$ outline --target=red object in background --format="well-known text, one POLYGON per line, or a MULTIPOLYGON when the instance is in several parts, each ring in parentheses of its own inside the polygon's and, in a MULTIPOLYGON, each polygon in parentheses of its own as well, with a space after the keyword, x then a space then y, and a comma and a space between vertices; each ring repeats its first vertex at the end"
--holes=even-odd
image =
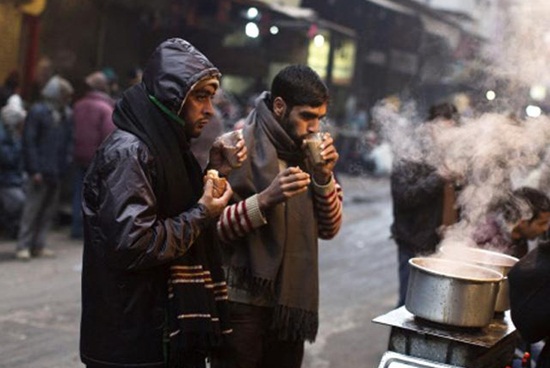
POLYGON ((522 367, 531 367, 531 356, 529 352, 525 352, 522 359, 521 366, 522 367))
POLYGON ((311 24, 307 33, 308 38, 312 39, 313 38, 318 34, 318 26, 315 24, 311 24))
POLYGON ((218 8, 216 16, 218 22, 222 23, 226 23, 229 21, 232 3, 228 0, 221 0, 218 4, 218 8))
POLYGON ((40 29, 40 17, 25 14, 23 20, 24 30, 27 34, 28 40, 25 52, 23 83, 22 91, 24 98, 28 99, 29 95, 31 92, 31 87, 35 79, 35 72, 37 60, 40 29))

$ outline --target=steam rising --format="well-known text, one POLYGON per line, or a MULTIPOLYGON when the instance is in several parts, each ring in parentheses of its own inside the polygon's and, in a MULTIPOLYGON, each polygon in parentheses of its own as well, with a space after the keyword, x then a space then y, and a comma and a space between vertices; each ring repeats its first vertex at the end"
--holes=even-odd
POLYGON ((501 19, 494 31, 495 39, 487 49, 487 57, 494 62, 494 72, 501 76, 529 85, 541 84, 547 86, 550 82, 550 77, 546 71, 550 62, 550 31, 548 27, 548 20, 550 16, 550 3, 546 0, 533 0, 525 1, 517 0, 510 3, 510 7, 506 13, 506 19, 501 19))
MULTIPOLYGON (((451 227, 445 234, 445 243, 460 243, 464 245, 474 245, 470 237, 476 226, 486 215, 490 203, 496 200, 506 198, 512 190, 527 184, 525 180, 534 169, 541 165, 546 155, 550 140, 550 119, 544 117, 522 121, 517 121, 499 114, 485 114, 477 118, 464 121, 458 126, 450 127, 440 123, 430 123, 422 124, 414 111, 410 106, 401 114, 387 105, 377 105, 373 111, 373 116, 381 124, 382 134, 392 147, 395 162, 402 160, 409 160, 425 163, 437 168, 441 174, 451 172, 463 186, 458 198, 458 204, 461 209, 461 222, 451 227)), ((527 209, 523 209, 523 218, 530 216, 527 209)))

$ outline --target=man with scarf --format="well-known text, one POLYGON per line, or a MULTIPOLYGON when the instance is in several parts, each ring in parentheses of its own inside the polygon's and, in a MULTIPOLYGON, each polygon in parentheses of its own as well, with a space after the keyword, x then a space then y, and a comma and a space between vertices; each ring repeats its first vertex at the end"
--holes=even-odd
MULTIPOLYGON (((208 179, 203 189, 203 173, 190 149, 190 139, 198 137, 214 112, 211 100, 219 85, 220 73, 205 56, 186 41, 175 38, 163 42, 153 53, 144 72, 142 82, 126 90, 114 109, 113 120, 117 128, 100 146, 84 180, 83 198, 84 242, 82 281, 81 359, 89 367, 145 367, 196 368, 205 366, 205 358, 220 345, 224 334, 231 332, 226 318, 227 288, 221 264, 221 252, 215 236, 216 220, 231 197, 232 191, 229 185, 220 198, 214 198, 212 180, 208 179)), ((218 144, 210 150, 210 169, 216 169, 226 176, 231 169, 218 144)), ((241 163, 246 157, 246 148, 241 140, 237 157, 241 163)))
POLYGON ((301 366, 305 340, 313 341, 318 333, 318 238, 329 239, 336 235, 341 225, 342 200, 340 187, 335 183, 333 172, 338 156, 330 134, 325 133, 321 148, 323 161, 315 166, 311 163, 304 148, 304 138, 310 133, 319 132, 321 120, 325 117, 329 98, 327 87, 313 70, 306 66, 292 65, 280 71, 272 82, 271 92, 265 92, 256 99, 255 107, 245 122, 243 134, 250 157, 241 168, 231 173, 229 180, 234 191, 235 203, 225 209, 218 223, 218 234, 224 242, 226 252, 232 334, 228 338, 228 347, 220 359, 214 358, 213 368, 274 367, 296 368, 301 366))

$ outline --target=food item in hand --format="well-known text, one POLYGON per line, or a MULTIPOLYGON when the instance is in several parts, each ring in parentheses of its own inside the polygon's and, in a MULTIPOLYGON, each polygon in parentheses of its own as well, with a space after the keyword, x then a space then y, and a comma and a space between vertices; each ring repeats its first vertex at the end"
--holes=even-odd
POLYGON ((209 169, 203 179, 204 183, 206 183, 210 178, 213 182, 213 187, 212 194, 214 198, 218 198, 222 196, 225 191, 227 183, 227 181, 225 178, 219 177, 219 174, 217 170, 211 169, 210 171, 209 169))

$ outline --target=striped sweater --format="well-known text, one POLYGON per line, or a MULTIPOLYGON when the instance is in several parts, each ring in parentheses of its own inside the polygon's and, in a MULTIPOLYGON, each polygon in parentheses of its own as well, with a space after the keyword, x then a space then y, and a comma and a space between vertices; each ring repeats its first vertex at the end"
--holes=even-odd
MULTIPOLYGON (((257 195, 254 195, 246 199, 226 207, 221 216, 217 224, 218 235, 222 242, 228 242, 232 240, 246 235, 255 229, 267 223, 267 221, 259 209, 257 195)), ((318 236, 322 239, 332 239, 338 232, 342 222, 342 206, 343 196, 341 187, 333 178, 328 184, 321 186, 312 181, 312 185, 314 197, 314 204, 318 222, 318 236)))

